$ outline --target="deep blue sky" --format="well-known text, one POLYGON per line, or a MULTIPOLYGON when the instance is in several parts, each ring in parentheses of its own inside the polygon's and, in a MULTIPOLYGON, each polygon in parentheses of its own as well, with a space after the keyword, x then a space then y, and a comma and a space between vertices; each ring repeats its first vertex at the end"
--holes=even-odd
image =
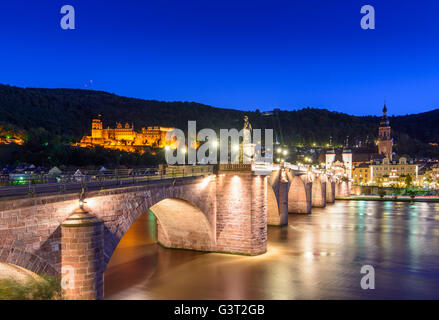
POLYGON ((283 1, 277 0, 175 0, 137 1, 83 0, 41 1, 1 0, 0 5, 0 83, 27 87, 82 88, 92 78, 95 89, 108 91, 125 96, 172 101, 195 101, 219 107, 268 110, 275 108, 294 109, 308 106, 328 109, 359 115, 380 113, 384 98, 388 103, 390 114, 414 113, 439 108, 439 0, 414 1, 296 0, 283 1), (63 4, 72 4, 76 11, 76 30, 62 30, 59 25, 61 17, 60 9, 63 4), (376 30, 362 30, 360 8, 366 4, 374 5, 376 12, 376 30))

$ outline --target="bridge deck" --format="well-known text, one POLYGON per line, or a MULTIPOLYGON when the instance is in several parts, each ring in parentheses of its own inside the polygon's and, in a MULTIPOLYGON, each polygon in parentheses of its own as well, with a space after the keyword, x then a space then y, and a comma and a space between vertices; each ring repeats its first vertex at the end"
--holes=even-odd
POLYGON ((37 196, 63 194, 79 193, 83 187, 87 191, 120 188, 131 186, 144 185, 160 181, 193 177, 208 175, 213 173, 213 166, 202 166, 188 169, 160 171, 153 175, 118 177, 120 176, 92 177, 87 176, 79 178, 76 182, 60 183, 48 183, 34 184, 30 183, 25 186, 16 186, 0 187, 0 201, 33 197, 37 196))

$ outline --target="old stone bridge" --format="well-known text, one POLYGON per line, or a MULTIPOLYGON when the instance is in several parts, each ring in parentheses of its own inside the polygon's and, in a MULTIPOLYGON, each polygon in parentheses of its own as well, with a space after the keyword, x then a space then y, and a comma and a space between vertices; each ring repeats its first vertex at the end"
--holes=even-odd
POLYGON ((270 172, 256 174, 250 165, 220 165, 213 173, 202 176, 174 178, 157 181, 142 185, 92 191, 87 194, 86 203, 83 209, 79 208, 78 193, 64 194, 0 201, 0 262, 14 264, 35 272, 63 276, 65 295, 67 299, 103 299, 103 274, 110 259, 120 240, 139 216, 151 210, 157 218, 158 242, 166 247, 218 252, 256 255, 265 253, 267 246, 267 224, 280 226, 288 224, 288 213, 310 214, 313 207, 323 207, 334 201, 337 196, 346 196, 349 192, 348 182, 337 181, 323 173, 306 173, 288 168, 279 168, 270 172))

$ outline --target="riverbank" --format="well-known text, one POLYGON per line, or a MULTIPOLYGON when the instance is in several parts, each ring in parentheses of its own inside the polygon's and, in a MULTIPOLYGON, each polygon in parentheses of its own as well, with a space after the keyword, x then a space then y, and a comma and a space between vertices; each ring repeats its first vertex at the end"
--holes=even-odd
POLYGON ((410 196, 397 196, 396 198, 393 196, 387 196, 387 195, 382 198, 380 196, 376 195, 362 195, 364 196, 360 196, 340 197, 335 199, 338 200, 343 200, 366 201, 385 201, 408 202, 426 202, 439 203, 439 196, 417 196, 413 199, 412 200, 410 196))

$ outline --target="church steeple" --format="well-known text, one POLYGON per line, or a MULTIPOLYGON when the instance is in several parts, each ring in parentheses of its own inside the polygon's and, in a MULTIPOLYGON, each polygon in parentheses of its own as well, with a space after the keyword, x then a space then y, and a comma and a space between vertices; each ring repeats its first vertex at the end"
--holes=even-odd
POLYGON ((389 127, 389 121, 387 115, 387 111, 388 111, 387 109, 386 102, 384 102, 384 106, 382 111, 383 113, 382 118, 381 116, 380 127, 389 127))
POLYGON ((386 102, 384 102, 383 113, 383 114, 380 121, 379 131, 378 150, 379 154, 383 154, 390 160, 392 160, 393 152, 392 150, 393 146, 393 140, 391 137, 391 129, 388 117, 387 116, 387 109, 386 102))

